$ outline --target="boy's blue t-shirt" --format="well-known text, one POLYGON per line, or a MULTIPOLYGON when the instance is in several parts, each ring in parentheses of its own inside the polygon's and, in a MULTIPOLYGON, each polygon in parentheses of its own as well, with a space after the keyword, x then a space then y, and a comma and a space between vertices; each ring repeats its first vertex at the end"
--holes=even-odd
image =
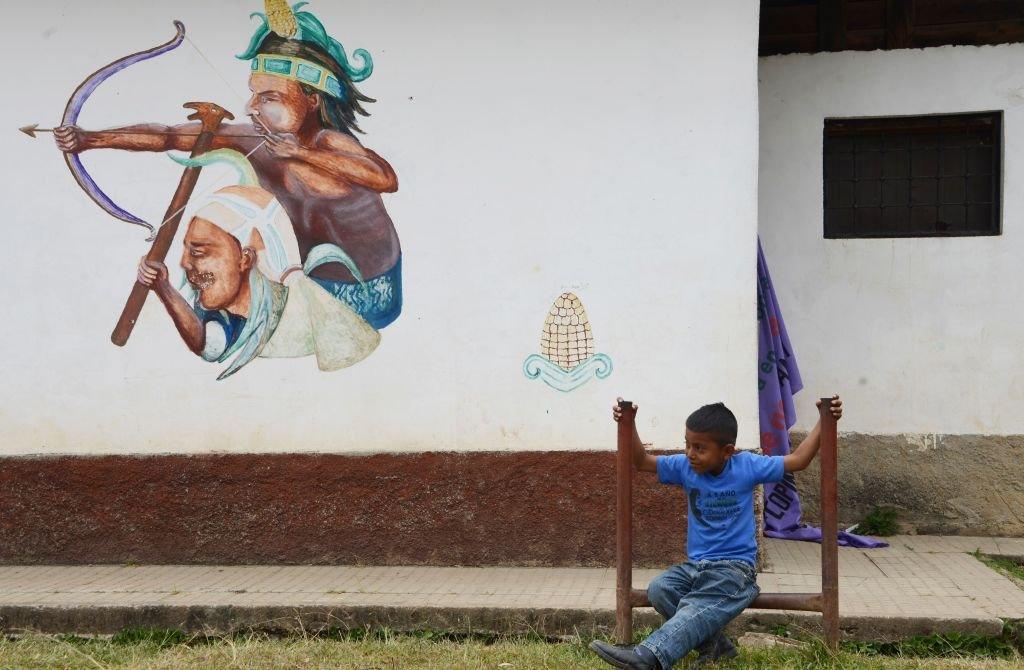
POLYGON ((755 566, 757 548, 755 534, 753 504, 753 491, 756 484, 781 481, 784 474, 783 456, 763 456, 740 450, 727 460, 723 470, 718 476, 694 473, 684 454, 657 457, 657 472, 660 483, 683 486, 688 496, 687 552, 690 560, 743 560, 755 566))

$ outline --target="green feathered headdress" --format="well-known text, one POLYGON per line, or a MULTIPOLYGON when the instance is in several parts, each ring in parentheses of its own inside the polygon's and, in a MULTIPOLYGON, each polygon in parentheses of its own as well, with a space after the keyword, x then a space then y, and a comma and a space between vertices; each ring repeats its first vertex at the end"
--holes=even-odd
POLYGON ((322 23, 310 11, 299 11, 308 2, 299 2, 289 8, 285 0, 265 0, 266 13, 254 12, 250 17, 259 17, 262 22, 254 34, 246 51, 236 57, 243 60, 251 60, 260 55, 260 47, 269 35, 274 34, 286 39, 305 42, 317 48, 331 57, 344 70, 344 74, 354 83, 362 82, 373 73, 373 61, 371 55, 364 49, 356 49, 351 53, 361 64, 355 68, 350 61, 342 44, 328 35, 322 23))

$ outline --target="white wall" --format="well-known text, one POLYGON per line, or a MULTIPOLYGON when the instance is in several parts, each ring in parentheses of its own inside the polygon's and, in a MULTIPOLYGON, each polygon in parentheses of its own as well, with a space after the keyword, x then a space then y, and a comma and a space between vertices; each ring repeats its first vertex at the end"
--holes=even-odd
MULTIPOLYGON (((1021 228, 1024 194, 1018 187, 1024 150, 1024 44, 989 47, 947 47, 930 49, 785 56, 761 59, 759 69, 761 110, 759 224, 766 254, 809 396, 819 397, 835 389, 845 394, 848 404, 845 431, 876 432, 1024 434, 1024 363, 1024 300, 1020 292, 1024 237, 1021 228), (1002 236, 920 239, 824 240, 822 229, 822 130, 825 117, 904 115, 979 111, 1004 110, 1003 232, 1002 236)), ((802 415, 801 427, 807 427, 814 414, 802 415)))
MULTIPOLYGON (((349 370, 320 374, 311 360, 257 360, 226 382, 214 381, 219 369, 187 352, 158 301, 150 300, 126 349, 107 341, 146 247, 140 230, 109 219, 80 193, 47 135, 33 141, 13 130, 28 123, 56 124, 71 91, 92 70, 122 55, 167 40, 178 17, 215 72, 191 45, 118 74, 94 95, 81 119, 87 129, 141 121, 178 122, 187 100, 213 100, 241 114, 249 65, 233 58, 248 42, 258 1, 146 3, 39 1, 7 10, 3 61, 21 62, 30 54, 31 69, 3 69, 2 137, 4 222, 3 384, 0 388, 0 454, 236 451, 613 448, 609 407, 618 393, 640 401, 643 435, 663 448, 680 444, 684 416, 699 404, 722 399, 735 408, 748 443, 756 433, 754 302, 757 134, 756 75, 757 1, 694 3, 659 0, 637 5, 605 0, 412 3, 388 0, 370 3, 314 1, 310 7, 349 50, 364 46, 375 56, 376 71, 360 88, 375 99, 364 142, 395 165, 401 186, 384 200, 403 240, 406 308, 371 358, 349 370), (539 349, 540 328, 550 304, 563 289, 578 292, 590 314, 597 346, 616 363, 613 376, 565 396, 523 376, 521 362, 539 349)), ((95 152, 84 155, 88 167, 117 202, 158 221, 181 172, 162 155, 95 152)), ((212 167, 197 192, 210 188, 212 167)))

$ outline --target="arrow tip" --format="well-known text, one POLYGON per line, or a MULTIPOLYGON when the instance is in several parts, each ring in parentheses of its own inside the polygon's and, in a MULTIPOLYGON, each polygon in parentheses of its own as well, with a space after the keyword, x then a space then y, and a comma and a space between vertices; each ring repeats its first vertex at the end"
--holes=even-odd
POLYGON ((19 128, 20 131, 31 137, 36 138, 36 131, 38 127, 38 123, 33 124, 19 128))

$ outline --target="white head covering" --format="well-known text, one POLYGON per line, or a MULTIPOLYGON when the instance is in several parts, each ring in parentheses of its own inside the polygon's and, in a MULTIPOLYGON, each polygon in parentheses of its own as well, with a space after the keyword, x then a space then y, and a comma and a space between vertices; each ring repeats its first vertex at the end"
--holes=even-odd
MULTIPOLYGON (((380 343, 380 334, 347 304, 331 295, 304 273, 297 242, 290 219, 274 196, 260 187, 239 185, 221 189, 206 198, 193 216, 210 222, 235 237, 241 246, 257 249, 257 271, 272 282, 288 286, 283 314, 275 325, 273 335, 258 348, 258 356, 273 358, 314 355, 321 370, 336 370, 350 366, 367 357, 380 343)), ((223 347, 211 351, 210 356, 224 357, 223 347)))
POLYGON ((275 197, 261 188, 253 186, 232 186, 218 190, 207 198, 193 216, 206 220, 229 233, 237 239, 242 247, 256 248, 258 270, 272 281, 283 283, 287 275, 302 266, 297 242, 290 219, 275 197))

